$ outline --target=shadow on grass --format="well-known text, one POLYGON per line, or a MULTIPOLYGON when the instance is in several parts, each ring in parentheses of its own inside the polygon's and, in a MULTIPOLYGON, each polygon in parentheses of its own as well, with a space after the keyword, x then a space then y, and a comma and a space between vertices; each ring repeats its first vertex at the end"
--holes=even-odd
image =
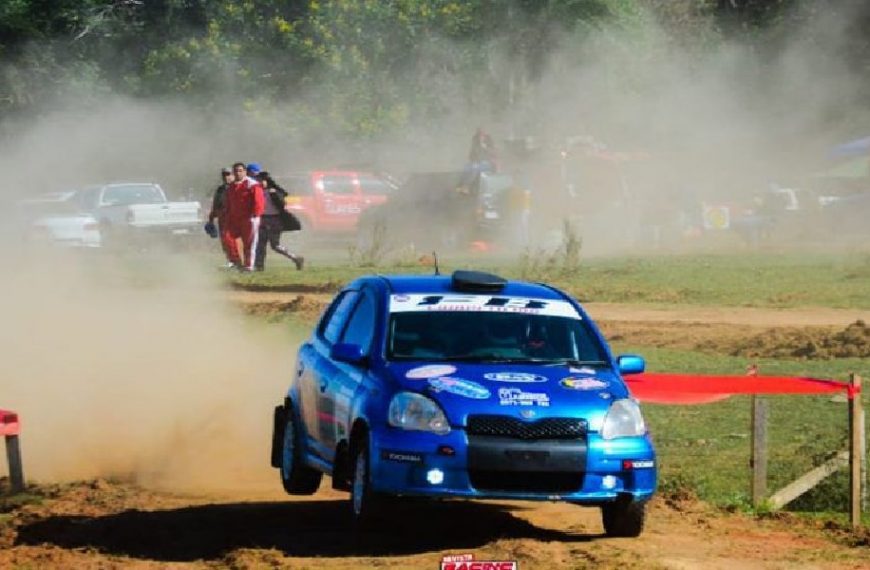
POLYGON ((404 555, 434 551, 473 549, 501 538, 529 538, 547 541, 585 542, 600 537, 591 533, 581 535, 539 528, 511 514, 509 506, 464 502, 413 502, 391 509, 376 525, 364 530, 355 530, 348 517, 345 501, 309 501, 305 502, 247 503, 217 504, 161 511, 130 511, 99 517, 73 516, 57 516, 18 527, 17 545, 49 544, 67 548, 94 548, 105 553, 159 561, 214 560, 237 548, 277 549, 289 556, 322 556, 326 557, 404 555))

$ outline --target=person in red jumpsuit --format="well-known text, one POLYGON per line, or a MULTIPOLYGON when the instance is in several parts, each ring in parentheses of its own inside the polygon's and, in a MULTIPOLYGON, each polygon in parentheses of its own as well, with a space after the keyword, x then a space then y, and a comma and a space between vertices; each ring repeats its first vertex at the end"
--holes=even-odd
POLYGON ((255 257, 260 218, 263 213, 265 204, 263 190, 260 184, 255 179, 248 177, 245 163, 235 163, 233 167, 234 181, 227 190, 224 202, 224 224, 221 228, 221 238, 227 253, 228 258, 242 271, 252 271, 255 257), (242 255, 239 254, 237 241, 240 237, 243 245, 242 255))

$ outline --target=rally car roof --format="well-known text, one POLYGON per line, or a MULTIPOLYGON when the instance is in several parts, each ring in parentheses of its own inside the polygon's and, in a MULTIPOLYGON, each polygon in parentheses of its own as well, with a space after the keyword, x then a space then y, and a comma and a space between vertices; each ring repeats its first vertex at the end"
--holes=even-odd
POLYGON ((385 283, 391 293, 409 294, 416 293, 463 293, 476 292, 501 295, 559 300, 566 299, 559 291, 545 285, 520 281, 506 280, 504 285, 497 290, 473 291, 469 289, 456 289, 452 275, 428 275, 424 276, 416 275, 391 275, 376 277, 385 283))

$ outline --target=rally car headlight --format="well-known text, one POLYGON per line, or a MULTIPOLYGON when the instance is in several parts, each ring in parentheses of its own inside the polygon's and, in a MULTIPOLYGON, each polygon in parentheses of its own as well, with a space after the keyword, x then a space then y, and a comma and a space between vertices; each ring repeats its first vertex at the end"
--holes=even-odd
POLYGON ((619 437, 634 436, 638 436, 642 435, 646 432, 645 423, 638 405, 634 400, 628 399, 621 399, 613 402, 605 416, 601 430, 601 437, 604 439, 611 439, 619 437))
POLYGON ((439 406, 432 400, 422 395, 409 392, 399 392, 391 400, 388 413, 388 421, 391 426, 409 430, 416 430, 433 432, 441 435, 449 433, 450 429, 448 421, 439 406))

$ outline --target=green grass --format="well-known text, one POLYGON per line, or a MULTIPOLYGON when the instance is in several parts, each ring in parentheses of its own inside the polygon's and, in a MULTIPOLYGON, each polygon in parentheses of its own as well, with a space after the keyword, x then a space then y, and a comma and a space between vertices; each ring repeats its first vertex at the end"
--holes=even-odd
MULTIPOLYGON (((769 307, 791 307, 810 306, 870 309, 870 254, 753 254, 626 257, 582 260, 578 271, 568 276, 555 271, 541 275, 525 275, 529 278, 547 281, 564 288, 581 301, 769 307)), ((225 276, 228 282, 241 286, 259 288, 313 287, 323 290, 334 290, 358 276, 373 273, 391 274, 396 273, 432 274, 432 268, 412 264, 386 265, 376 268, 352 267, 339 251, 319 259, 314 255, 304 271, 298 272, 285 265, 276 265, 259 274, 225 276)), ((445 273, 461 267, 471 267, 498 272, 506 277, 519 278, 525 272, 519 261, 520 257, 476 257, 466 256, 442 256, 441 267, 445 273)))
MULTIPOLYGON (((644 405, 644 411, 658 451, 662 484, 666 486, 677 484, 692 487, 701 498, 717 504, 744 506, 750 503, 750 427, 751 397, 734 396, 723 401, 705 405, 686 406, 644 405)), ((774 492, 819 464, 834 452, 845 449, 847 438, 847 409, 845 403, 832 401, 830 396, 785 395, 764 397, 768 404, 768 492, 774 492)), ((613 348, 619 352, 637 352, 645 355, 650 370, 680 373, 722 373, 739 375, 743 373, 748 361, 742 358, 695 353, 688 351, 621 346, 617 343, 613 348)), ((828 361, 795 361, 759 359, 761 374, 807 376, 845 380, 852 371, 866 378, 870 373, 870 363, 865 359, 843 359, 828 361)), ((835 510, 847 509, 847 479, 842 471, 794 504, 795 508, 835 510)))

